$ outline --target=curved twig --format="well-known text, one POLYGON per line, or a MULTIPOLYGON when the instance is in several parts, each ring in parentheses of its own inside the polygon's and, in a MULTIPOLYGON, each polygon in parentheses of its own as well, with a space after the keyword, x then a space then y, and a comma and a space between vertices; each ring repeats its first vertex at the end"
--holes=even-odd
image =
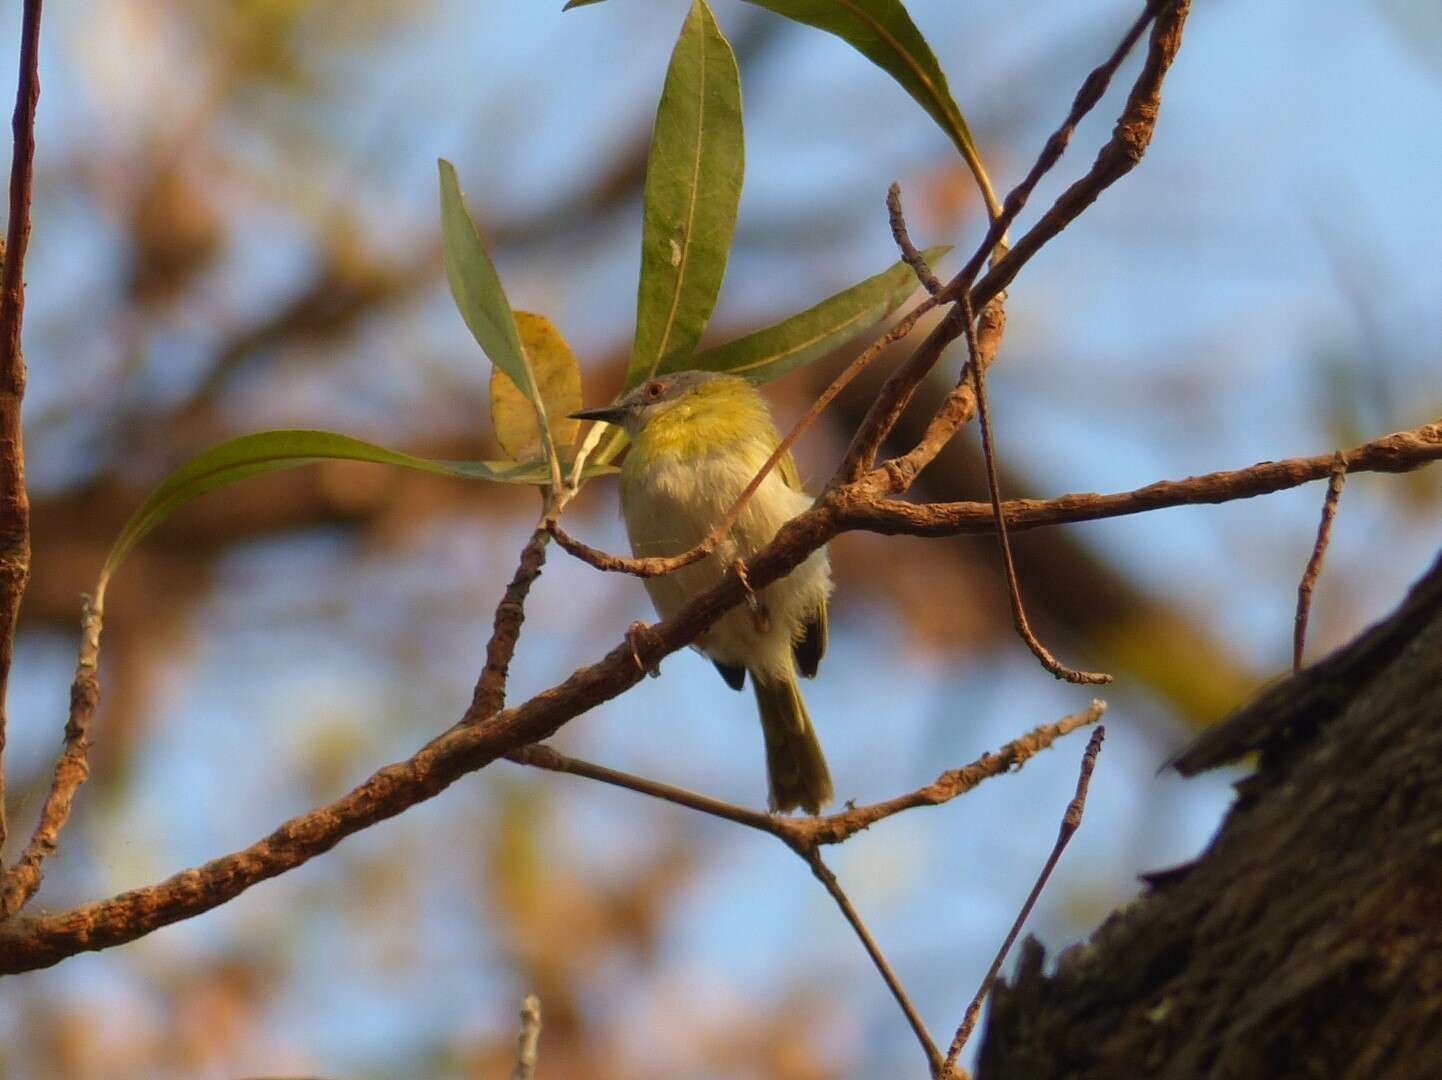
POLYGON ((979 422, 984 462, 995 527, 995 533, 1007 583, 1008 597, 1016 631, 1044 668, 1057 678, 1077 684, 1099 685, 1111 682, 1113 678, 1107 673, 1081 671, 1062 664, 1040 641, 1030 626, 1020 593, 1020 587, 1002 507, 992 434, 985 390, 984 362, 977 342, 969 297, 964 293, 959 302, 965 323, 965 335, 969 356, 968 365, 979 422))
POLYGON ((894 181, 889 187, 886 200, 890 227, 903 261, 912 269, 922 287, 931 295, 936 295, 943 287, 921 253, 911 241, 901 201, 900 185, 894 181))

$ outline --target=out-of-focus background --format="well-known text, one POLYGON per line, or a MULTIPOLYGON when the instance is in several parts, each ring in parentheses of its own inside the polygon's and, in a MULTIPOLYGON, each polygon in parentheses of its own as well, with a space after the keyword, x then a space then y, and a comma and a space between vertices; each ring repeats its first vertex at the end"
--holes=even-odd
MULTIPOLYGON (((440 272, 435 158, 453 158, 515 305, 551 315, 582 359, 590 403, 614 393, 629 346, 639 254, 639 189, 654 105, 685 3, 622 0, 561 15, 560 4, 344 0, 98 0, 46 10, 26 347, 32 383, 25 413, 37 553, 11 685, 11 853, 32 823, 61 734, 79 605, 118 526, 162 473, 213 441, 265 426, 331 427, 436 457, 495 456, 485 400, 489 368, 454 311, 440 272)), ((0 985, 0 1077, 503 1077, 523 994, 544 1000, 541 1077, 841 1079, 919 1075, 912 1036, 829 899, 790 854, 769 839, 623 792, 501 763, 206 917, 0 985)), ((1014 289, 992 396, 1008 493, 1102 490, 1350 445, 1440 413, 1442 21, 1432 0, 1201 4, 1192 17, 1147 160, 1030 265, 1014 289)), ((247 482, 188 508, 144 545, 111 588, 94 772, 37 902, 52 910, 148 882, 254 840, 287 816, 336 795, 453 722, 469 699, 494 604, 536 513, 535 493, 327 465, 247 482)), ((1135 875, 1196 854, 1229 802, 1231 774, 1183 782, 1156 770, 1169 751, 1287 665, 1296 582, 1314 536, 1321 484, 1263 499, 1030 534, 1016 539, 1023 587, 1042 636, 1068 661, 1114 671, 1108 736, 1085 822, 1029 926, 1054 950, 1075 942, 1139 889, 1135 875)), ((730 0, 716 10, 740 57, 749 152, 736 247, 713 328, 717 340, 760 326, 891 264, 885 186, 901 180, 917 241, 974 246, 983 224, 969 177, 936 127, 891 81, 839 41, 730 0)), ((843 798, 870 800, 910 789, 1091 698, 1044 675, 1012 635, 990 538, 928 541, 850 535, 836 541, 832 652, 808 694, 843 798)), ((937 1034, 948 1036, 1052 843, 1083 744, 1079 736, 956 803, 894 818, 836 851, 833 864, 937 1034)), ((910 0, 1002 190, 1016 181, 1139 4, 910 0)), ((571 723, 555 740, 565 751, 756 806, 765 798, 755 707, 688 652, 628 695, 571 723)), ((1442 541, 1439 472, 1350 479, 1312 620, 1311 656, 1337 645, 1394 604, 1442 541)), ((555 551, 532 597, 510 689, 517 701, 596 657, 649 610, 638 582, 595 573, 555 551)), ((1120 86, 1085 124, 1025 221, 1088 164, 1120 107, 1120 86)), ((798 449, 804 475, 826 477, 865 398, 847 398, 798 449)), ((971 430, 923 479, 928 498, 983 495, 971 430)), ((598 481, 571 510, 574 532, 621 550, 613 482, 598 481)), ((797 417, 850 351, 770 388, 784 424, 797 417)), ((0 14, 0 71, 14 73, 18 5, 0 14)))

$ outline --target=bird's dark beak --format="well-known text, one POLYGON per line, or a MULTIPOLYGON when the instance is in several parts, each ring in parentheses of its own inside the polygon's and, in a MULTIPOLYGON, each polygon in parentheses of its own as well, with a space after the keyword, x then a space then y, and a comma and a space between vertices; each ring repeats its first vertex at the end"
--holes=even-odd
POLYGON ((621 406, 612 405, 604 407, 577 411, 569 414, 569 418, 580 420, 594 420, 616 425, 622 425, 627 410, 621 406))

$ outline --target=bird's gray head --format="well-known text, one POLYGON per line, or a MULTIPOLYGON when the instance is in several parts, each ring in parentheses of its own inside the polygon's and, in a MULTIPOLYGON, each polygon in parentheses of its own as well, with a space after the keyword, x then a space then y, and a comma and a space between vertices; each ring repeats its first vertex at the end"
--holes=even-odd
POLYGON ((735 376, 715 372, 688 370, 655 377, 644 382, 622 395, 612 405, 571 413, 570 418, 602 421, 623 427, 632 438, 657 416, 668 410, 700 387, 718 380, 737 380, 735 376))

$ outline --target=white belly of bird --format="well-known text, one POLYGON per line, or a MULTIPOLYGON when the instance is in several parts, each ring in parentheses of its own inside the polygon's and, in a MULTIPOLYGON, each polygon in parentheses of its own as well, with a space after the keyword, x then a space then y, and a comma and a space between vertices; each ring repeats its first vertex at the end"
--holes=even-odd
MULTIPOLYGON (((623 478, 622 508, 634 552, 637 556, 676 555, 698 545, 728 512, 760 466, 723 455, 710 455, 683 463, 675 459, 660 462, 640 476, 623 478)), ((815 552, 785 578, 757 591, 757 609, 744 604, 725 613, 697 643, 698 649, 715 660, 778 676, 793 670, 792 647, 806 621, 831 591, 829 564, 824 548, 815 552)), ((663 577, 644 579, 656 611, 665 619, 674 615, 693 597, 719 584, 730 566, 764 548, 784 523, 811 507, 812 497, 787 486, 775 469, 748 502, 736 524, 712 556, 663 577)))

